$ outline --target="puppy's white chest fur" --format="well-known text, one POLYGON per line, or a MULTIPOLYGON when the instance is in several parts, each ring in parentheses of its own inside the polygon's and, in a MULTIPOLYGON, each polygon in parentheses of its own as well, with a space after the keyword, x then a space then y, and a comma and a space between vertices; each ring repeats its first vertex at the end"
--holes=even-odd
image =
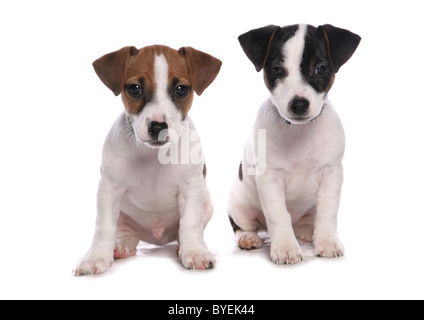
MULTIPOLYGON (((345 144, 343 127, 337 114, 331 105, 327 103, 321 116, 309 124, 299 126, 286 123, 281 117, 275 117, 274 105, 268 100, 259 111, 256 123, 254 127, 254 132, 266 129, 266 158, 258 157, 259 161, 265 161, 268 174, 274 177, 275 181, 285 193, 286 202, 288 210, 292 216, 293 224, 310 208, 317 203, 317 193, 323 176, 334 166, 341 166, 345 144)), ((256 187, 246 193, 256 195, 251 199, 257 199, 255 205, 259 208, 261 207, 256 187)), ((256 176, 247 176, 246 179, 253 181, 251 182, 242 186, 255 186, 256 176)), ((257 154, 261 151, 258 147, 253 149, 246 148, 246 153, 257 154)), ((248 141, 248 147, 256 144, 248 141)), ((248 163, 247 157, 244 163, 248 163)))
MULTIPOLYGON (((163 181, 164 175, 166 170, 153 170, 156 168, 149 168, 152 170, 141 170, 132 178, 133 182, 124 195, 122 201, 123 201, 122 206, 123 211, 129 214, 136 210, 128 208, 137 208, 138 212, 145 211, 143 212, 167 211, 177 207, 178 183, 163 184, 160 179, 163 181)), ((140 166, 145 165, 144 161, 140 161, 140 166)), ((134 212, 134 216, 138 216, 137 212, 134 212)))
MULTIPOLYGON (((135 148, 132 139, 125 139, 126 131, 124 128, 129 125, 124 112, 112 128, 104 147, 104 157, 102 166, 108 168, 114 168, 114 170, 106 170, 103 174, 105 178, 118 182, 125 187, 126 190, 122 198, 122 211, 129 215, 143 226, 145 220, 145 216, 153 213, 158 214, 161 212, 171 212, 175 215, 179 215, 178 206, 178 195, 181 184, 196 172, 201 172, 203 164, 195 165, 184 165, 180 164, 181 154, 181 142, 174 144, 174 148, 173 152, 177 152, 180 159, 177 165, 163 165, 158 160, 160 149, 152 149, 140 144, 135 148)), ((195 130, 188 116, 187 121, 189 125, 186 130, 191 131, 195 130)), ((164 156, 172 151, 163 151, 164 156)), ((175 223, 174 219, 170 219, 171 223, 175 223)))
POLYGON ((275 154, 282 161, 278 164, 285 171, 285 175, 299 175, 306 176, 311 173, 318 172, 327 165, 341 162, 344 150, 344 134, 342 126, 334 110, 328 104, 330 119, 323 116, 313 122, 306 125, 300 126, 286 124, 278 136, 274 135, 270 132, 271 137, 268 141, 275 154))

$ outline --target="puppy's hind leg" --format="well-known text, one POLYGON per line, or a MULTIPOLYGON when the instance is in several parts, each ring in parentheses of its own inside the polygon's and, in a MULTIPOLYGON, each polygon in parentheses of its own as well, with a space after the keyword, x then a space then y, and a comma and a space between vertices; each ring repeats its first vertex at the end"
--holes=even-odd
MULTIPOLYGON (((242 249, 247 250, 258 249, 262 247, 263 241, 259 236, 257 232, 262 225, 261 218, 264 221, 263 213, 253 205, 251 202, 240 189, 242 182, 237 180, 233 187, 229 198, 228 207, 229 220, 237 239, 238 246, 242 249)), ((240 165, 239 179, 242 180, 242 166, 240 165)))
POLYGON ((140 240, 133 229, 130 225, 134 225, 136 223, 124 213, 122 211, 118 223, 117 237, 114 252, 114 259, 122 259, 127 258, 131 256, 135 256, 136 252, 136 248, 140 240))
POLYGON ((308 211, 302 218, 293 225, 294 232, 296 237, 300 240, 304 242, 309 242, 309 243, 313 242, 314 226, 315 217, 316 211, 316 206, 315 206, 309 210, 308 211))
POLYGON ((125 236, 117 239, 114 251, 114 259, 122 259, 127 258, 131 256, 135 256, 136 252, 136 248, 139 242, 138 238, 134 236, 125 236))
POLYGON ((237 224, 229 212, 229 219, 232 227, 236 236, 238 245, 241 249, 246 250, 258 249, 262 247, 263 241, 259 236, 257 232, 259 225, 258 221, 248 221, 248 219, 240 219, 240 224, 244 228, 240 227, 238 223, 237 224))

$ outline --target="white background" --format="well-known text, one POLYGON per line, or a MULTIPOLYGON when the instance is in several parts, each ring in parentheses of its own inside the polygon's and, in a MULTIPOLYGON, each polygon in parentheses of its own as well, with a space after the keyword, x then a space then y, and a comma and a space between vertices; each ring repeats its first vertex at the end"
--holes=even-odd
POLYGON ((420 1, 253 1, 123 1, 3 1, 0 5, 0 237, 2 247, 0 259, 0 298, 83 299, 351 299, 424 298, 423 208, 424 186, 423 126, 424 104, 422 99, 424 68, 423 60, 422 5, 420 1), (236 37, 243 33, 272 23, 279 25, 308 23, 316 26, 327 23, 348 29, 362 36, 362 42, 351 60, 341 68, 330 96, 344 124, 347 140, 345 159, 345 180, 339 217, 339 232, 346 248, 346 257, 338 260, 325 260, 313 257, 311 246, 303 246, 306 258, 302 264, 292 267, 272 265, 269 258, 269 244, 256 252, 242 252, 236 248, 232 231, 227 219, 226 205, 229 189, 236 176, 243 146, 253 124, 257 109, 268 96, 262 78, 241 50, 236 37), (209 248, 217 256, 218 268, 205 272, 184 270, 178 261, 174 243, 163 248, 139 245, 137 256, 124 261, 117 261, 104 276, 73 278, 71 271, 91 243, 96 212, 96 196, 102 145, 109 128, 123 109, 121 100, 105 87, 94 73, 91 63, 102 55, 128 45, 141 46, 163 44, 176 48, 188 45, 216 56, 224 62, 217 80, 200 97, 196 97, 190 114, 201 134, 208 167, 208 179, 215 205, 215 213, 205 235, 209 248))

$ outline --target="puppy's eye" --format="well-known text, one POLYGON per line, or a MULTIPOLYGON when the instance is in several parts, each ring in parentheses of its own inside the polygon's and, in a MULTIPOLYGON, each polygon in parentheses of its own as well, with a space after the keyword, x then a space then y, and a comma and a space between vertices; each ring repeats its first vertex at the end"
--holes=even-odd
POLYGON ((315 74, 320 76, 325 75, 327 71, 327 67, 324 65, 319 65, 316 67, 315 74))
POLYGON ((275 76, 280 77, 284 75, 285 74, 285 70, 281 67, 277 66, 273 68, 272 71, 272 72, 275 76))
POLYGON ((142 87, 138 84, 132 84, 127 87, 127 90, 130 95, 135 98, 139 98, 142 94, 142 87))
POLYGON ((189 87, 182 85, 177 85, 175 89, 175 93, 178 97, 182 98, 186 96, 189 92, 189 87))

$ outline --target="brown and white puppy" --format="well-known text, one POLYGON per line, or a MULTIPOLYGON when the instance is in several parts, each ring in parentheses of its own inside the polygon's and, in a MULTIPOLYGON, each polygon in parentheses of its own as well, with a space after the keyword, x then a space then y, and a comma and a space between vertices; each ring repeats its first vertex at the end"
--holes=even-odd
POLYGON ((96 73, 103 82, 116 96, 121 95, 125 110, 112 127, 104 143, 101 171, 102 175, 98 190, 98 209, 95 234, 91 248, 74 270, 75 275, 98 274, 105 272, 115 258, 125 258, 136 254, 136 247, 140 240, 159 245, 179 240, 179 255, 184 267, 194 269, 207 269, 215 266, 215 259, 208 250, 203 238, 203 230, 213 214, 213 207, 205 181, 205 167, 200 142, 188 114, 193 101, 194 91, 199 95, 214 81, 221 67, 221 61, 207 54, 189 47, 183 47, 177 51, 165 46, 157 45, 143 48, 126 47, 101 57, 93 63, 96 73))

